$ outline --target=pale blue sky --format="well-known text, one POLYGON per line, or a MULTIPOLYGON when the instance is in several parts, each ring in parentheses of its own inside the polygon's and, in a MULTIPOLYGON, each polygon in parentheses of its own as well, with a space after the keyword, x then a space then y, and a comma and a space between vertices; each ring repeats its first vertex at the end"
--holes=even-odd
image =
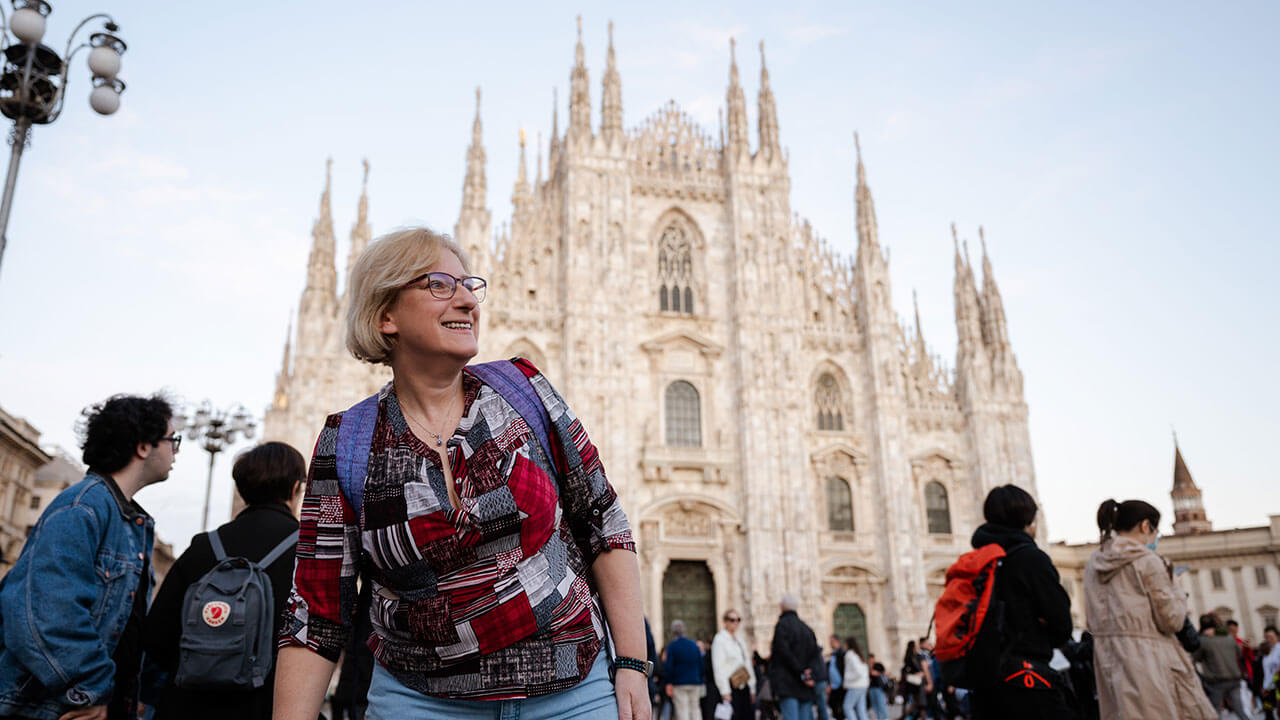
MULTIPOLYGON (((340 258, 355 211, 362 156, 371 161, 371 217, 376 234, 409 222, 450 230, 456 218, 476 85, 483 88, 490 205, 496 222, 509 217, 519 127, 546 141, 553 87, 559 87, 564 128, 576 13, 581 12, 596 122, 608 19, 612 17, 628 127, 673 98, 713 133, 727 83, 728 37, 735 34, 753 127, 761 40, 765 40, 783 144, 790 151, 793 208, 843 252, 853 251, 853 130, 859 130, 884 242, 891 250, 894 300, 905 319, 917 288, 926 339, 951 365, 954 355, 950 221, 976 244, 976 227, 984 224, 1026 389, 1038 481, 1051 539, 1091 540, 1094 509, 1107 496, 1149 498, 1171 517, 1172 423, 1216 527, 1259 525, 1280 508, 1280 484, 1271 458, 1280 426, 1280 388, 1271 369, 1279 355, 1280 297, 1276 282, 1280 144, 1276 140, 1279 6, 1272 3, 1180 3, 646 4, 281 3, 219 6, 111 1, 129 48, 121 76, 129 85, 119 115, 100 119, 87 108, 87 71, 77 57, 67 113, 54 126, 37 128, 23 163, 0 279, 0 406, 35 423, 50 441, 73 447, 72 425, 80 407, 114 392, 169 388, 191 400, 239 401, 259 411, 268 403, 289 316, 301 290, 326 155, 334 156, 334 199, 340 258)), ((169 483, 138 496, 158 518, 161 536, 183 547, 198 525, 206 455, 188 444, 169 483)), ((59 50, 76 21, 101 5, 56 1, 48 37, 59 50)), ((229 461, 218 465, 215 518, 229 512, 229 461)))

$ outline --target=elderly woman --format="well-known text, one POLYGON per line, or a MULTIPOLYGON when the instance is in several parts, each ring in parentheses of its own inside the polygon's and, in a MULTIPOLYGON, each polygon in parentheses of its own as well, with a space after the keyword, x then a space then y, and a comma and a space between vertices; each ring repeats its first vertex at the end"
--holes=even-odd
POLYGON ((394 378, 373 398, 327 420, 317 442, 303 502, 294 584, 277 667, 275 717, 282 720, 315 720, 335 664, 352 626, 358 578, 373 585, 371 648, 377 661, 369 693, 368 717, 532 718, 648 718, 645 647, 638 569, 630 527, 585 430, 546 379, 527 360, 512 361, 527 394, 536 397, 538 418, 532 417, 516 384, 491 383, 492 376, 466 365, 478 352, 477 331, 486 282, 470 274, 464 253, 452 240, 422 228, 385 235, 367 248, 351 270, 346 346, 359 360, 390 365, 394 378), (607 629, 617 650, 611 665, 604 638, 607 629))
POLYGON ((1100 715, 1103 720, 1135 720, 1174 717, 1187 720, 1216 720, 1219 712, 1210 706, 1190 658, 1175 636, 1188 620, 1185 593, 1174 583, 1171 564, 1155 552, 1159 534, 1160 511, 1142 500, 1103 501, 1096 515, 1103 540, 1086 564, 1084 582, 1088 627, 1094 638, 1094 659, 1100 715))

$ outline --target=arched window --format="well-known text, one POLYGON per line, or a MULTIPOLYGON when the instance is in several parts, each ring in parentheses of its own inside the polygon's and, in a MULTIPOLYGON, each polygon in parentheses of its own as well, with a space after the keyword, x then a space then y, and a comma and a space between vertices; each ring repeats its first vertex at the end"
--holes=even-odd
POLYGON ((671 383, 665 391, 666 433, 666 443, 672 446, 701 447, 700 401, 698 392, 692 384, 682 380, 671 383))
POLYGON ((658 275, 660 310, 693 314, 693 282, 692 243, 688 229, 681 224, 673 223, 664 230, 659 238, 658 257, 658 275))
POLYGON ((817 415, 817 426, 819 430, 842 431, 844 426, 842 394, 838 383, 831 373, 823 373, 818 379, 815 391, 815 403, 817 415))
POLYGON ((848 482, 841 477, 831 476, 826 480, 828 523, 830 531, 845 532, 854 532, 854 525, 851 492, 848 482))
POLYGON ((929 534, 951 534, 951 520, 949 510, 949 502, 947 492, 944 486, 936 481, 930 481, 925 488, 925 496, 929 534))

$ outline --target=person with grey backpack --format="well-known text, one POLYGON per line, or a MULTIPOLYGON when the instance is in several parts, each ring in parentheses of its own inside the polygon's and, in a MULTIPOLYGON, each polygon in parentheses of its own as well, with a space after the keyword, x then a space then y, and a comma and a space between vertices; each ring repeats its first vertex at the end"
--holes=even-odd
POLYGON ((275 647, 282 610, 291 588, 298 523, 295 514, 305 474, 305 461, 295 449, 285 443, 267 442, 244 453, 235 462, 232 473, 237 489, 248 506, 232 521, 211 532, 198 534, 167 574, 148 615, 145 643, 149 658, 168 676, 156 707, 156 718, 261 720, 272 717, 275 647))

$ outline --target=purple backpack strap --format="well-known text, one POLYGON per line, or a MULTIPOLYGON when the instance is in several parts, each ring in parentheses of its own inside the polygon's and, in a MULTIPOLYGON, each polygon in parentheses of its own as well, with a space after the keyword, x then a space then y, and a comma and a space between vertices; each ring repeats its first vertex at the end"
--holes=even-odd
POLYGON ((544 404, 531 383, 530 379, 510 359, 468 366, 467 370, 492 387, 511 405, 531 429, 538 440, 548 461, 555 465, 555 457, 551 447, 549 418, 544 404))
POLYGON ((377 422, 379 398, 376 393, 344 412, 339 425, 336 449, 336 468, 341 492, 356 515, 358 521, 363 528, 363 492, 375 426, 377 422))

